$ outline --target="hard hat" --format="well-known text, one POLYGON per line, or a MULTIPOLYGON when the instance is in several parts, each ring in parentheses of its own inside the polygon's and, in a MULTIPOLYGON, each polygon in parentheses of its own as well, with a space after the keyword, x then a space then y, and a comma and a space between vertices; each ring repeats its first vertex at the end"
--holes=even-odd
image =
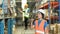
POLYGON ((39 9, 38 12, 39 13, 43 13, 45 16, 45 11, 43 9, 39 9))

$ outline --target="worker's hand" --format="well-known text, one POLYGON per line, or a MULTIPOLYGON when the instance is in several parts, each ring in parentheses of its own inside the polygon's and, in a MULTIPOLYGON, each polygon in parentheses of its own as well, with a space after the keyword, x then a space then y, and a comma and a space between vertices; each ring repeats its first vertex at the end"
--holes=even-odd
POLYGON ((50 33, 45 33, 48 34, 50 33))
POLYGON ((36 27, 33 25, 30 27, 33 29, 36 27))
POLYGON ((48 34, 49 34, 49 29, 48 25, 45 29, 45 33, 48 34))
POLYGON ((19 11, 21 12, 19 13, 23 13, 19 7, 18 10, 19 11))

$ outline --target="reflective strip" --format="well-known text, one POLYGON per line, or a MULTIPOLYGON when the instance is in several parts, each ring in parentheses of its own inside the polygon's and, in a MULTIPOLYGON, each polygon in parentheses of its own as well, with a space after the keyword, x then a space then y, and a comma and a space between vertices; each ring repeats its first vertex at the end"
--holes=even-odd
POLYGON ((44 32, 37 30, 36 31, 37 33, 44 34, 44 32))

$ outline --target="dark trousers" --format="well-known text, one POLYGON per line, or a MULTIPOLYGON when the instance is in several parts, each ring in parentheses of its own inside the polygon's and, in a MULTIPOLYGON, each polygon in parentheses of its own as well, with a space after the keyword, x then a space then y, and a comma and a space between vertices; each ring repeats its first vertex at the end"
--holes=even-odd
POLYGON ((25 17, 25 29, 29 28, 28 27, 28 19, 29 18, 25 17))

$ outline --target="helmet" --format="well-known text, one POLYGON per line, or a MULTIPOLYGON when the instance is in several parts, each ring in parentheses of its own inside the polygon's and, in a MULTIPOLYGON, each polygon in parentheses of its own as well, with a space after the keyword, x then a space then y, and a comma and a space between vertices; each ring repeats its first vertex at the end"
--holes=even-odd
POLYGON ((45 16, 45 10, 41 9, 39 9, 37 13, 38 14, 40 14, 41 13, 43 17, 41 18, 45 18, 46 14, 45 16))
POLYGON ((45 11, 43 9, 39 9, 38 12, 39 13, 43 13, 45 16, 45 11))

